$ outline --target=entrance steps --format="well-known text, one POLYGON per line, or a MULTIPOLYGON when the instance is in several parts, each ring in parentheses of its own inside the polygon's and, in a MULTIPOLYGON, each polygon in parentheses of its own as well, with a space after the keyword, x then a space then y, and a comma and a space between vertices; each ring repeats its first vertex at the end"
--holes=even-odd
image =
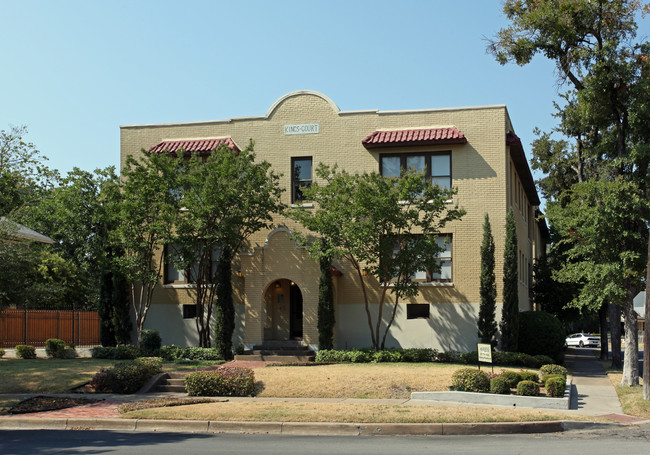
POLYGON ((252 349, 246 351, 242 354, 235 355, 234 360, 251 361, 268 361, 286 363, 298 363, 315 361, 315 353, 301 341, 297 340, 281 341, 268 340, 270 341, 265 341, 260 345, 254 345, 252 349))
POLYGON ((184 379, 186 375, 192 372, 190 369, 189 371, 171 372, 161 375, 156 383, 148 392, 151 393, 187 393, 184 383, 184 379))

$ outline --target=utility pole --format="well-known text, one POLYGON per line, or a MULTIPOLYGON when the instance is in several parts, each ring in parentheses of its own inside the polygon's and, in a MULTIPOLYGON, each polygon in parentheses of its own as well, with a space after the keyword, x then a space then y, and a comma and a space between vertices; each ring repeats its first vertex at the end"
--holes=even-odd
POLYGON ((648 264, 646 281, 645 300, 645 313, 643 337, 644 348, 643 349, 644 353, 643 358, 643 396, 644 400, 650 400, 650 236, 649 234, 648 245, 648 264))

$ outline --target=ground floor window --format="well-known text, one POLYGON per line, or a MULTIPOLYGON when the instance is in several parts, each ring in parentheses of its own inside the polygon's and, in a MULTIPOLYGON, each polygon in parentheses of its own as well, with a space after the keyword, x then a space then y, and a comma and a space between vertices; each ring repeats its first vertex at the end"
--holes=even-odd
POLYGON ((182 305, 183 313, 183 319, 191 319, 196 318, 197 314, 197 305, 195 304, 184 304, 182 305))
POLYGON ((428 319, 430 315, 430 304, 407 304, 407 319, 428 319))

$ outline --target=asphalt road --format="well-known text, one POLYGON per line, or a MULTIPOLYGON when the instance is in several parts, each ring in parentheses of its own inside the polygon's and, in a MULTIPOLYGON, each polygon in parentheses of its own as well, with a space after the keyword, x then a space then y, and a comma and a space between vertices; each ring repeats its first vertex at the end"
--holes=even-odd
POLYGON ((650 425, 645 426, 601 431, 573 432, 539 435, 449 436, 411 437, 371 436, 367 437, 319 437, 263 435, 219 435, 164 433, 128 433, 108 431, 78 431, 22 430, 0 431, 0 455, 34 454, 136 454, 140 455, 249 454, 321 454, 326 455, 349 454, 361 455, 440 454, 497 454, 501 455, 539 453, 587 453, 591 455, 621 453, 628 455, 647 455, 650 451, 650 425))

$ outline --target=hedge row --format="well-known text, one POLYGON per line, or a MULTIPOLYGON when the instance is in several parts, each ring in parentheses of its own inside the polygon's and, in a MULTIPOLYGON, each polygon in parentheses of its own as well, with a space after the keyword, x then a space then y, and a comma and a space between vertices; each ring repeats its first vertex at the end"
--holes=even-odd
POLYGON ((231 367, 217 367, 217 369, 208 371, 198 371, 190 374, 185 377, 185 386, 189 396, 249 396, 253 394, 254 390, 254 374, 252 370, 247 368, 231 367))
MULTIPOLYGON (((342 363, 343 362, 358 363, 381 362, 430 362, 478 364, 478 355, 477 350, 461 354, 453 351, 443 353, 436 350, 427 348, 421 349, 412 348, 410 349, 393 349, 378 351, 367 349, 339 350, 319 350, 316 356, 316 362, 342 363)), ((494 365, 515 366, 534 368, 539 368, 543 365, 555 363, 552 358, 544 355, 533 356, 521 353, 494 351, 492 355, 494 365)))
MULTIPOLYGON (((538 396, 540 389, 540 379, 538 373, 526 371, 519 372, 511 371, 504 371, 500 374, 491 378, 489 373, 476 369, 464 368, 453 372, 451 386, 454 390, 476 392, 489 392, 497 394, 509 394, 512 388, 516 388, 517 395, 530 396, 538 396)), ((542 377, 547 396, 556 397, 563 397, 566 384, 566 375, 562 375, 562 369, 566 374, 566 369, 558 365, 545 365, 547 371, 559 371, 554 374, 545 373, 542 377)))
POLYGON ((216 348, 210 348, 194 347, 184 348, 172 345, 168 346, 163 346, 156 350, 151 350, 149 347, 147 351, 132 345, 122 345, 114 347, 97 347, 92 349, 92 358, 123 360, 135 359, 144 355, 149 352, 167 361, 183 359, 196 360, 222 360, 216 348))

